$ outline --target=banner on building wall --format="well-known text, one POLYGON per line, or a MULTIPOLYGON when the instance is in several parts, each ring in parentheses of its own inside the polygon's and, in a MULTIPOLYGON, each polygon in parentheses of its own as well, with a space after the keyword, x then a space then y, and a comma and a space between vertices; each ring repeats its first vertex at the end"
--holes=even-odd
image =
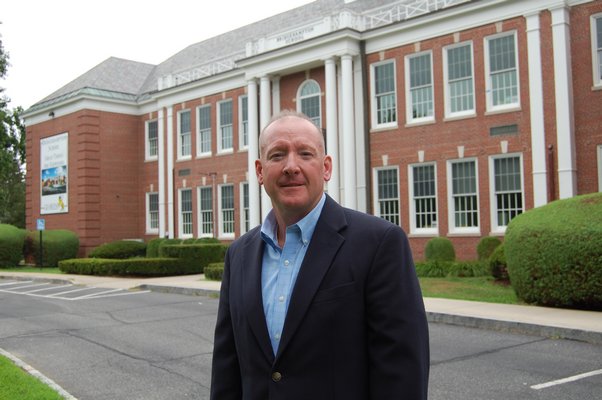
POLYGON ((40 140, 40 157, 41 179, 41 197, 40 214, 68 213, 68 133, 64 133, 46 138, 40 140))

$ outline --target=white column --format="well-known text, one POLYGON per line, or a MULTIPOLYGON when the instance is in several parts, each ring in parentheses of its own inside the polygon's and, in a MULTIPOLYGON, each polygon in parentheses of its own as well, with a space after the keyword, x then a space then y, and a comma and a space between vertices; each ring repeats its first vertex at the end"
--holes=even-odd
POLYGON ((334 58, 325 59, 326 99, 326 152, 333 158, 333 169, 331 179, 327 184, 327 189, 328 193, 335 201, 339 202, 340 194, 339 173, 338 140, 338 126, 337 103, 337 92, 336 69, 336 64, 334 58))
POLYGON ((272 91, 271 89, 272 97, 272 115, 278 114, 280 111, 280 77, 278 76, 274 76, 271 81, 272 85, 272 91))
POLYGON ((174 168, 174 143, 173 120, 173 107, 169 106, 167 109, 167 179, 167 194, 168 222, 167 227, 170 239, 175 237, 174 200, 174 178, 173 174, 174 168))
POLYGON ((533 191, 534 207, 538 207, 547 203, 547 186, 546 153, 543 96, 542 63, 541 57, 540 36, 540 16, 538 12, 530 15, 526 15, 529 77, 529 88, 530 108, 532 156, 533 191))
POLYGON ((349 208, 356 209, 357 205, 355 162, 355 138, 354 119, 353 96, 353 67, 351 55, 345 55, 341 57, 342 81, 342 133, 344 137, 343 143, 344 161, 344 206, 349 208))
POLYGON ((577 194, 576 185, 575 135, 574 128, 573 97, 570 38, 570 16, 567 8, 563 7, 551 10, 552 21, 553 52, 556 114, 558 169, 559 195, 560 199, 573 197, 577 194))
POLYGON ((165 181, 165 144, 164 135, 165 131, 164 126, 165 121, 164 118, 164 111, 162 107, 158 111, 158 119, 157 123, 158 127, 158 191, 159 213, 159 237, 164 237, 166 229, 166 207, 165 196, 166 192, 165 181))
MULTIPOLYGON (((264 129, 271 117, 271 96, 270 79, 267 75, 260 78, 260 131, 264 129)), ((271 200, 265 191, 262 186, 261 195, 261 199, 262 221, 263 221, 271 209, 271 200)))
POLYGON ((249 137, 248 150, 248 168, 249 200, 249 209, 250 227, 253 228, 261 223, 260 216, 260 189, 255 171, 255 162, 258 157, 258 138, 259 134, 258 125, 258 94, 257 83, 255 79, 248 81, 248 91, 247 95, 248 101, 248 133, 249 137))

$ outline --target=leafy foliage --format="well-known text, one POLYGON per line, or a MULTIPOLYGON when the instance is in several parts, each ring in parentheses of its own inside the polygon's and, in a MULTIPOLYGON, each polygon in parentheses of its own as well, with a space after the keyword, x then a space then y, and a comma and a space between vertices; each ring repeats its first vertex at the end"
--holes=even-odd
POLYGON ((159 257, 166 257, 179 258, 185 260, 189 264, 195 266, 195 273, 203 273, 204 269, 208 264, 216 262, 223 262, 228 246, 220 243, 209 243, 205 244, 183 244, 175 245, 165 244, 160 246, 159 251, 159 257))
POLYGON ((487 261, 496 248, 502 243, 498 237, 492 236, 486 236, 481 238, 477 246, 478 259, 482 261, 487 261))
POLYGON ((221 281, 223 276, 224 268, 224 264, 225 263, 222 262, 218 263, 211 263, 205 267, 204 273, 206 278, 212 280, 221 281))
POLYGON ((92 258, 123 259, 134 257, 145 257, 147 245, 145 243, 131 240, 120 240, 103 244, 97 247, 90 252, 89 257, 92 258))
POLYGON ((23 250, 22 252, 26 232, 23 230, 7 224, 0 224, 0 267, 9 266, 17 266, 23 257, 23 250))
POLYGON ((488 262, 490 267, 491 275, 497 280, 509 281, 509 278, 507 268, 507 264, 505 254, 504 247, 503 243, 495 249, 489 258, 488 262))
POLYGON ((425 255, 426 261, 430 261, 447 262, 455 261, 455 251, 452 242, 448 238, 442 237, 436 237, 429 240, 426 245, 425 250, 425 255))
MULTIPOLYGON (((42 232, 43 255, 43 266, 56 267, 60 260, 75 258, 79 250, 79 240, 76 234, 70 230, 59 229, 55 230, 46 230, 42 232)), ((28 231, 28 237, 31 243, 31 251, 33 251, 33 257, 37 263, 40 257, 40 251, 39 231, 28 231)))
POLYGON ((165 276, 180 275, 198 273, 194 266, 180 259, 170 258, 140 258, 118 259, 86 258, 79 259, 70 259, 59 261, 59 267, 63 272, 77 274, 105 276, 165 276))

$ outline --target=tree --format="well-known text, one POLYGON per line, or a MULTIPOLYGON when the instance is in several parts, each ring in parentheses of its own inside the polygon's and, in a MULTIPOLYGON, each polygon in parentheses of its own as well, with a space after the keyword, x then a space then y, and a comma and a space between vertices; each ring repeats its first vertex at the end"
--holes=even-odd
MULTIPOLYGON (((10 100, 4 93, 4 88, 0 87, 0 223, 11 224, 21 228, 25 228, 25 173, 24 169, 25 157, 25 127, 21 118, 23 110, 20 106, 11 110, 7 107, 10 100)), ((0 78, 4 80, 9 64, 9 55, 4 49, 0 35, 0 78)))

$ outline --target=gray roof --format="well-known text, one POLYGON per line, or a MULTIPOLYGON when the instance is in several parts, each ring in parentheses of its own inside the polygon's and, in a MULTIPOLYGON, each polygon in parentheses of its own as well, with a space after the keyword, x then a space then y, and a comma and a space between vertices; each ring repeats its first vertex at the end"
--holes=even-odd
POLYGON ((98 89, 97 93, 102 93, 115 92, 133 100, 138 99, 158 90, 158 79, 166 75, 180 72, 210 63, 215 60, 225 59, 235 54, 244 54, 247 43, 313 21, 347 10, 358 13, 395 3, 410 3, 415 0, 317 0, 310 3, 203 41, 190 45, 167 59, 158 65, 154 65, 111 57, 53 93, 31 107, 29 112, 64 99, 76 96, 84 91, 90 94, 90 89, 98 89))

